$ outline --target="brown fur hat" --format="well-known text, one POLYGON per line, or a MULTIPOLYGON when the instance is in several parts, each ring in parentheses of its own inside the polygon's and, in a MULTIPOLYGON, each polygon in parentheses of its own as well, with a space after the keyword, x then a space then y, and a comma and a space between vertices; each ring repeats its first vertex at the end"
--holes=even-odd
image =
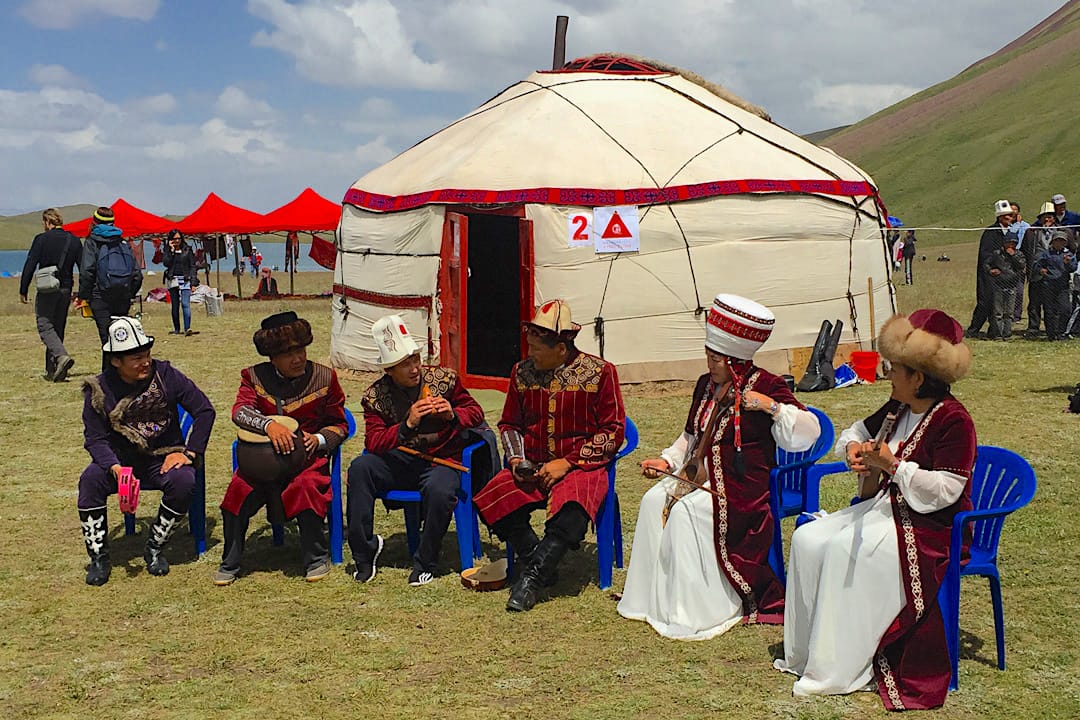
POLYGON ((262 321, 260 329, 254 333, 253 339, 257 352, 261 355, 269 357, 283 353, 298 347, 305 347, 314 342, 310 324, 306 320, 299 318, 294 311, 287 311, 267 317, 262 321))
POLYGON ((964 343, 962 326, 954 319, 942 311, 934 309, 919 309, 907 316, 898 314, 889 319, 882 328, 878 341, 878 349, 884 358, 920 371, 950 384, 966 376, 970 369, 972 358, 970 348, 964 343))

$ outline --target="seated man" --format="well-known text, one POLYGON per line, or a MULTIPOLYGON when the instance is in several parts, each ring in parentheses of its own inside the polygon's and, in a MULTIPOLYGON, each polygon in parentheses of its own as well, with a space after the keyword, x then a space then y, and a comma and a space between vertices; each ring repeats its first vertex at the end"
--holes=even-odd
POLYGON ((213 579, 216 585, 230 585, 238 576, 249 520, 263 504, 281 509, 282 518, 296 518, 299 524, 306 581, 318 581, 329 574, 331 566, 324 528, 324 519, 331 501, 329 456, 348 437, 344 408, 345 398, 334 369, 308 360, 306 348, 313 340, 310 324, 290 310, 267 317, 253 336, 256 351, 270 360, 241 370, 241 385, 232 412, 232 420, 240 429, 267 436, 277 454, 290 455, 301 436, 306 456, 300 471, 283 487, 275 480, 253 477, 239 469, 235 471, 222 502, 224 545, 222 562, 213 579), (297 421, 301 435, 296 435, 269 415, 285 415, 297 421))
POLYGON ((570 307, 560 299, 540 305, 531 323, 526 323, 528 358, 514 365, 499 427, 511 469, 499 472, 473 499, 482 519, 498 537, 511 544, 520 561, 520 574, 507 602, 508 611, 526 611, 535 606, 541 586, 554 584, 558 563, 570 547, 578 547, 607 494, 608 479, 606 467, 624 442, 625 414, 615 366, 577 349, 573 342, 581 326, 572 322, 570 307), (530 512, 546 506, 548 510, 545 535, 541 542, 530 526, 530 512))
POLYGON ((441 546, 457 501, 460 484, 460 472, 440 461, 460 462, 462 450, 474 439, 470 429, 485 427, 483 410, 461 384, 455 372, 446 368, 422 366, 419 348, 398 315, 390 315, 376 320, 371 331, 380 354, 379 363, 386 373, 365 391, 362 402, 365 422, 365 455, 358 456, 350 465, 347 504, 349 543, 356 566, 354 577, 359 583, 372 580, 377 572, 376 564, 383 547, 383 538, 373 533, 374 500, 391 490, 419 490, 423 499, 423 529, 408 582, 411 586, 422 586, 434 580, 441 546))
POLYGON ((110 364, 105 372, 84 382, 84 445, 93 460, 79 478, 78 507, 84 540, 90 560, 85 583, 97 586, 107 583, 111 572, 106 501, 109 495, 118 492, 118 475, 123 467, 131 467, 143 490, 160 490, 163 496, 143 554, 150 574, 163 577, 170 569, 162 551, 178 520, 187 512, 195 484, 195 463, 204 454, 216 414, 205 394, 193 382, 165 361, 151 359, 154 338, 146 336, 139 320, 122 316, 111 323, 103 350, 110 364), (193 417, 193 426, 186 441, 180 429, 177 404, 193 417))
POLYGON ((279 297, 278 284, 276 278, 273 278, 271 268, 265 266, 261 271, 261 275, 258 287, 254 295, 255 298, 275 298, 279 297))

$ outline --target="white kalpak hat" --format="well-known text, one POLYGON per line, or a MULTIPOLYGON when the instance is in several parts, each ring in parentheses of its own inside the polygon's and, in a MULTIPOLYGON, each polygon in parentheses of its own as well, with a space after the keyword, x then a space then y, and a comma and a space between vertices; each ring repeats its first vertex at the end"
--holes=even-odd
POLYGON ((1011 203, 1007 200, 997 200, 994 205, 995 215, 998 217, 1004 214, 1009 214, 1013 213, 1011 203))
POLYGON ((125 354, 152 347, 155 337, 146 335, 140 321, 134 318, 123 316, 113 316, 108 332, 108 340, 102 347, 103 352, 118 354, 125 354))
POLYGON ((706 328, 706 347, 713 351, 736 359, 751 360, 756 352, 770 336, 775 323, 775 317, 769 309, 758 303, 742 297, 730 294, 718 294, 708 312, 706 328))
POLYGON ((381 368, 388 368, 415 354, 420 353, 420 347, 410 335, 401 317, 396 314, 392 314, 378 319, 372 326, 372 336, 379 351, 379 359, 377 363, 381 368))

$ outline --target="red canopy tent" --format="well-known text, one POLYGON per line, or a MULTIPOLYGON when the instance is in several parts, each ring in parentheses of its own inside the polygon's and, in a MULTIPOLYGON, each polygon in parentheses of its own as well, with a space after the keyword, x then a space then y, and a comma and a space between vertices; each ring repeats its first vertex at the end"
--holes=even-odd
POLYGON ((264 216, 228 203, 215 194, 211 192, 200 206, 183 220, 175 225, 184 234, 237 233, 248 233, 259 232, 264 221, 264 216))
MULTIPOLYGON (((178 224, 176 222, 147 212, 130 204, 122 198, 118 198, 111 206, 114 213, 116 226, 122 230, 125 237, 129 239, 144 235, 163 234, 178 224)), ((88 237, 92 219, 88 217, 82 220, 72 222, 63 226, 64 229, 81 238, 88 237)))
POLYGON ((292 201, 263 216, 263 222, 258 231, 262 232, 285 231, 327 231, 336 229, 341 215, 341 204, 326 199, 309 187, 305 189, 292 201))

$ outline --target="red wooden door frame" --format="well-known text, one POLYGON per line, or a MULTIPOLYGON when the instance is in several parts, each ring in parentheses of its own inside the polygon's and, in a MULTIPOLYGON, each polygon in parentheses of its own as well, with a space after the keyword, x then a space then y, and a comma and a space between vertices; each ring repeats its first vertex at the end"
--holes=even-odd
MULTIPOLYGON (((447 210, 444 224, 442 260, 444 271, 440 275, 441 298, 454 298, 452 302, 443 299, 440 320, 443 353, 441 363, 456 370, 466 387, 474 389, 494 389, 506 393, 509 378, 467 373, 467 342, 468 315, 467 308, 468 255, 467 216, 447 210), (453 267, 453 226, 454 222, 460 222, 460 231, 458 257, 461 265, 453 267), (453 343, 445 338, 454 327, 460 339, 460 351, 454 356, 448 354, 448 345, 453 343), (455 273, 459 279, 459 292, 455 293, 449 285, 451 273, 455 273), (454 308, 456 303, 457 319, 446 316, 447 308, 454 308), (451 356, 457 361, 451 365, 451 356)), ((518 216, 519 270, 519 317, 522 322, 531 320, 534 309, 534 242, 532 221, 520 216, 524 213, 504 210, 492 214, 518 216)), ((521 341, 521 358, 527 355, 527 346, 521 341)))
POLYGON ((467 352, 464 330, 467 326, 468 217, 459 213, 447 212, 444 221, 439 279, 440 365, 456 370, 463 377, 466 366, 467 352))

